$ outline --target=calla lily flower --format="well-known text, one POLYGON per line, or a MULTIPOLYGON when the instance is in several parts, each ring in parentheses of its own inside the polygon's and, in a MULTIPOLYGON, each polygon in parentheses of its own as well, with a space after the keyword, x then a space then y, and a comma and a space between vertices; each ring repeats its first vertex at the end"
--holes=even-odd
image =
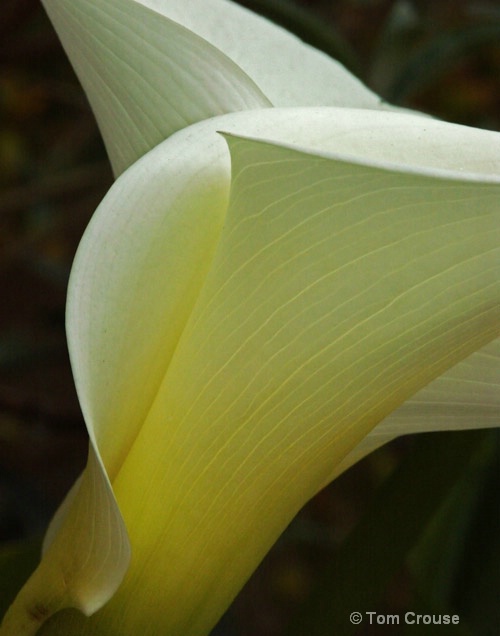
POLYGON ((500 134, 442 122, 385 105, 341 66, 265 20, 222 0, 43 0, 88 95, 103 134, 117 180, 94 215, 78 250, 68 290, 67 333, 74 376, 90 439, 88 466, 58 511, 48 531, 42 561, 7 613, 0 634, 201 636, 208 633, 275 540, 306 501, 355 461, 396 436, 420 431, 498 425, 499 341, 498 235, 500 226, 500 134))

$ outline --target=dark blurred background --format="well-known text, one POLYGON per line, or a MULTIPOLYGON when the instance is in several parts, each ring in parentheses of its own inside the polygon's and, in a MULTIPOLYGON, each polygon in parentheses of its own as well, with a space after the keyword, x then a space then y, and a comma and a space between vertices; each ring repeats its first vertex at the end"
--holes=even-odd
MULTIPOLYGON (((0 3, 0 539, 3 544, 40 535, 61 498, 86 463, 86 433, 73 386, 64 334, 64 308, 66 288, 73 255, 87 222, 113 180, 90 108, 39 1, 18 0, 0 3)), ((387 100, 424 111, 451 121, 500 131, 500 3, 495 0, 302 0, 248 0, 241 3, 285 25, 308 41, 334 55, 387 100)), ((243 591, 218 631, 239 636, 280 636, 294 610, 309 595, 322 564, 354 527, 382 481, 410 450, 413 441, 403 439, 368 458, 319 495, 302 512, 243 591)), ((410 571, 403 567, 384 593, 384 604, 392 609, 407 607, 412 597, 410 571)), ((398 634, 397 629, 374 627, 359 634, 398 634)))

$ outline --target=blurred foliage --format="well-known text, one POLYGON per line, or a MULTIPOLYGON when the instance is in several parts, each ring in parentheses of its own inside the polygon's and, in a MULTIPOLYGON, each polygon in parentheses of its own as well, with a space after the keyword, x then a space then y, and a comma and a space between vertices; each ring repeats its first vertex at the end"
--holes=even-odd
MULTIPOLYGON (((74 252, 87 222, 112 181, 101 139, 88 104, 38 0, 18 0, 0 3, 0 287, 0 542, 0 569, 8 576, 0 579, 0 597, 5 601, 29 570, 37 552, 30 538, 40 535, 54 509, 84 464, 86 456, 86 434, 72 382, 64 334, 65 289, 74 252), (25 549, 16 541, 30 539, 25 549)), ((305 40, 335 56, 388 100, 460 123, 500 130, 500 7, 495 0, 243 0, 242 4, 288 27, 305 40)), ((458 607, 477 636, 492 634, 500 621, 494 592, 498 590, 500 547, 498 509, 498 444, 491 441, 481 461, 460 480, 431 524, 425 515, 415 522, 424 533, 405 565, 408 547, 399 550, 397 570, 378 591, 380 612, 435 607, 458 607)), ((362 532, 364 514, 386 477, 409 456, 415 441, 403 439, 375 453, 323 491, 302 511, 250 581, 214 634, 238 636, 282 636, 296 611, 312 595, 325 563, 336 555, 359 520, 362 532)), ((358 581, 368 589, 372 583, 368 566, 352 564, 358 581)), ((388 627, 365 627, 360 634, 403 634, 388 627)), ((386 523, 399 523, 395 512, 386 523)))
POLYGON ((37 562, 41 548, 41 543, 37 538, 16 542, 6 542, 0 546, 0 616, 3 616, 20 588, 28 578, 37 562))
POLYGON ((71 377, 64 333, 64 308, 66 288, 71 262, 78 242, 91 214, 111 182, 111 176, 100 138, 85 98, 38 0, 18 0, 0 5, 0 163, 0 286, 1 294, 0 317, 0 538, 4 541, 40 532, 58 502, 85 463, 86 437, 71 377), (38 519, 25 513, 30 508, 38 510, 38 519))
MULTIPOLYGON (((454 604, 453 592, 461 574, 460 563, 465 545, 475 546, 473 538, 466 535, 476 520, 478 496, 495 458, 496 431, 462 431, 421 435, 415 438, 412 450, 377 491, 359 523, 328 559, 309 599, 302 607, 286 632, 286 636, 321 636, 333 633, 343 636, 359 634, 359 628, 347 619, 351 611, 365 612, 396 613, 402 618, 405 610, 424 613, 461 614, 459 626, 450 625, 446 627, 448 633, 458 636, 474 633, 465 625, 464 604, 454 604), (403 597, 401 606, 393 599, 391 608, 386 605, 385 590, 408 560, 411 586, 403 597)), ((481 616, 483 630, 476 633, 486 636, 493 625, 491 619, 497 620, 493 609, 483 603, 481 616)), ((484 560, 480 567, 484 572, 484 560)))

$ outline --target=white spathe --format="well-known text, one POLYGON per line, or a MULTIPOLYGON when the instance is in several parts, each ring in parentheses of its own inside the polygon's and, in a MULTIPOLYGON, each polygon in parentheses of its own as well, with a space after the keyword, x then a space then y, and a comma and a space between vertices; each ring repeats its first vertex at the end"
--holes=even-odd
MULTIPOLYGON (((392 436, 431 425, 400 408, 396 430, 377 423, 422 386, 495 337, 498 321, 496 266, 499 135, 404 114, 347 109, 268 109, 229 115, 198 124, 174 135, 135 164, 118 180, 97 211, 81 243, 72 274, 68 304, 68 336, 75 379, 86 420, 111 481, 132 542, 134 558, 125 582, 109 604, 90 621, 73 617, 75 633, 138 633, 150 621, 165 633, 200 633, 213 623, 300 505, 352 460, 392 436), (220 131, 241 136, 232 142, 232 160, 220 131), (133 610, 132 596, 151 608, 147 614, 133 610), (166 614, 161 609, 171 594, 176 610, 166 614), (231 577, 223 578, 219 568, 231 559, 231 577), (178 574, 159 586, 165 570, 174 568, 178 574), (241 135, 283 144, 279 146, 242 139, 241 135), (264 517, 260 532, 250 540, 251 529, 264 517), (227 536, 246 537, 247 550, 227 536), (143 566, 154 558, 154 574, 143 566), (174 603, 181 588, 185 603, 174 603), (198 619, 191 627, 193 606, 198 619)), ((50 534, 67 549, 67 536, 80 547, 89 530, 61 514, 50 534)), ((93 597, 113 588, 96 578, 94 590, 84 587, 73 593, 81 608, 92 607, 93 597)), ((456 400, 457 382, 452 373, 439 381, 441 408, 456 400)), ((96 569, 102 562, 102 549, 76 550, 75 561, 96 557, 96 569)), ((474 425, 492 424, 492 409, 481 407, 474 425)), ((415 402, 426 416, 431 399, 415 402)), ((48 554, 39 571, 55 568, 48 554)), ((469 364, 481 363, 482 354, 469 358, 469 364)), ((61 633, 69 628, 62 615, 61 633)))
POLYGON ((498 263, 500 136, 390 109, 337 64, 278 28, 223 0, 44 0, 93 105, 116 173, 124 171, 99 207, 80 245, 69 285, 67 332, 75 381, 91 440, 88 467, 50 525, 43 561, 8 613, 0 634, 34 634, 47 617, 66 605, 91 615, 111 598, 90 620, 77 613, 59 613, 39 630, 41 635, 205 635, 300 506, 332 478, 375 447, 400 434, 422 430, 496 425, 499 395, 498 317, 499 307, 498 263), (272 108, 311 105, 330 108, 272 108))
POLYGON ((119 174, 132 163, 175 131, 210 117, 236 111, 277 106, 354 106, 360 108, 385 108, 380 98, 331 58, 307 45, 280 27, 226 0, 83 0, 42 0, 56 28, 91 103, 102 133, 115 174, 119 174))

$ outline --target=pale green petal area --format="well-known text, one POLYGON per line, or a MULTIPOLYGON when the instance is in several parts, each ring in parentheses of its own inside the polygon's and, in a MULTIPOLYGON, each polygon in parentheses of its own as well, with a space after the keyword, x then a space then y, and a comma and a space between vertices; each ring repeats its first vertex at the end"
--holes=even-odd
POLYGON ((96 212, 81 243, 73 268, 68 292, 67 323, 68 339, 76 385, 91 438, 102 454, 107 472, 91 450, 89 466, 63 502, 50 525, 45 539, 43 561, 21 593, 7 618, 2 635, 33 633, 44 619, 60 608, 77 607, 89 615, 101 607, 117 589, 129 562, 129 546, 124 526, 107 477, 116 473, 149 409, 210 262, 227 204, 229 180, 229 157, 221 138, 212 129, 212 137, 219 143, 214 162, 211 158, 210 143, 202 155, 189 134, 183 136, 182 144, 172 138, 166 152, 155 151, 133 166, 115 185, 96 212))
MULTIPOLYGON (((404 398, 399 392, 399 379, 411 375, 403 391, 408 396, 460 356, 482 345, 490 324, 489 310, 478 318, 485 289, 475 292, 474 268, 488 258, 480 252, 467 280, 467 248, 472 249, 490 210, 477 208, 497 200, 500 136, 408 115, 341 109, 272 109, 227 115, 182 130, 149 153, 119 178, 95 215, 78 251, 70 283, 67 324, 70 352, 79 396, 90 432, 101 453, 132 540, 132 566, 116 596, 90 620, 68 612, 55 615, 40 634, 187 634, 206 634, 291 517, 371 427, 404 398), (248 165, 237 157, 231 209, 227 212, 230 177, 229 152, 220 130, 295 144, 330 158, 245 141, 252 151, 248 165), (470 340, 457 338, 464 315, 447 307, 454 300, 458 311, 461 307, 471 305, 470 340), (407 308, 408 323, 392 342, 395 323, 385 321, 407 308), (438 339, 449 339, 449 360, 435 360, 438 339), (398 391, 379 404, 376 391, 397 381, 398 391), (425 263, 433 248, 444 260, 425 263), (370 372, 375 374, 367 397, 363 391, 370 372), (424 371, 415 372, 415 359, 426 362, 424 371), (464 264, 455 262, 464 242, 464 264), (438 269, 454 262, 440 277, 438 269), (451 322, 448 337, 440 332, 451 322), (388 273, 376 275, 387 264, 388 273)), ((64 510, 50 532, 55 545, 58 526, 64 526, 64 510)), ((492 241, 495 221, 485 234, 492 241)))
POLYGON ((500 426, 500 340, 496 339, 458 364, 423 388, 376 426, 344 459, 331 476, 325 481, 325 485, 358 461, 381 446, 402 435, 440 430, 456 430, 495 427, 500 426))
POLYGON ((225 113, 269 106, 344 106, 364 108, 385 108, 380 99, 338 63, 322 53, 306 45, 294 36, 253 13, 225 0, 95 0, 42 0, 87 94, 99 124, 115 174, 119 174, 137 159, 174 132, 196 122, 225 113))
POLYGON ((136 160, 174 132, 198 121, 228 112, 271 106, 270 102, 252 80, 226 55, 194 33, 141 3, 133 0, 43 0, 44 4, 89 99, 105 142, 115 175, 119 174, 136 160))
POLYGON ((56 537, 62 526, 66 517, 70 511, 74 501, 77 496, 81 486, 82 480, 84 478, 85 472, 84 470, 83 472, 70 489, 54 514, 45 533, 42 544, 42 555, 46 553, 56 537))
POLYGON ((363 108, 382 108, 382 100, 335 60, 305 43, 284 29, 244 8, 226 0, 137 0, 140 4, 168 17, 200 36, 224 53, 251 77, 275 107, 298 106, 343 106, 363 108))
POLYGON ((448 169, 493 175, 497 172, 500 154, 500 135, 406 115, 339 108, 335 109, 275 109, 233 114, 200 123, 176 134, 140 160, 119 179, 96 212, 79 248, 73 268, 68 292, 67 325, 69 348, 77 390, 88 427, 94 436, 111 480, 115 475, 142 425, 167 370, 172 356, 211 265, 226 212, 230 181, 230 163, 226 144, 217 130, 269 137, 275 140, 328 150, 366 162, 397 164, 410 170, 424 169, 442 171, 448 169))
POLYGON ((212 131, 211 138, 218 142, 213 149, 207 138, 200 148, 189 134, 173 138, 135 164, 119 179, 98 208, 81 242, 72 270, 68 291, 66 319, 68 343, 76 387, 89 432, 94 436, 110 478, 116 474, 150 408, 210 265, 227 207, 230 168, 227 150, 223 156, 224 142, 212 131))
POLYGON ((500 426, 500 341, 497 339, 473 354, 425 387, 376 427, 385 434, 405 434, 417 432, 428 432, 434 430, 454 430, 500 426))
POLYGON ((63 515, 58 519, 59 531, 47 547, 40 565, 22 589, 5 616, 0 628, 0 636, 34 636, 44 622, 60 609, 73 607, 88 615, 92 614, 108 601, 121 583, 130 561, 130 547, 125 527, 104 469, 98 455, 90 444, 87 467, 66 502, 63 515))
POLYGON ((461 179, 450 172, 447 177, 364 165, 251 140, 229 137, 233 166, 230 204, 213 262, 148 415, 113 484, 133 545, 132 563, 123 584, 108 605, 88 620, 59 616, 43 634, 152 635, 206 635, 256 565, 298 509, 323 483, 332 470, 384 417, 436 377, 489 342, 498 334, 499 290, 498 278, 499 182, 489 177, 461 179))

